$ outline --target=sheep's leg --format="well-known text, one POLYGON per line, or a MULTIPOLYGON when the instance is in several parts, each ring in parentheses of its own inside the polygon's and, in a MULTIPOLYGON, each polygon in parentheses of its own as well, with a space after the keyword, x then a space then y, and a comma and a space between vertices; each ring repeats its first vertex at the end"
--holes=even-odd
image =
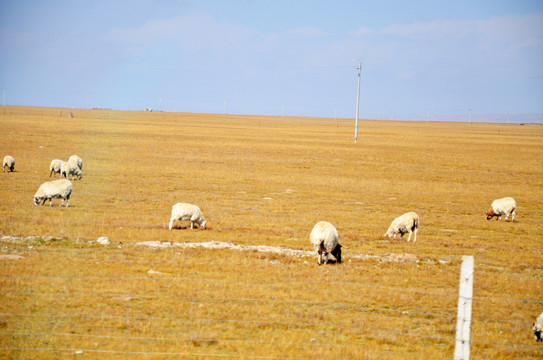
POLYGON ((50 207, 52 207, 52 198, 49 199, 50 203, 50 207))
POLYGON ((514 221, 516 212, 516 209, 512 209, 514 210, 511 212, 512 217, 512 221, 514 221))
POLYGON ((175 222, 175 218, 173 216, 170 220, 169 225, 169 230, 171 230, 173 226, 174 220, 175 222))
POLYGON ((329 255, 328 252, 325 252, 325 259, 324 263, 325 265, 327 264, 329 259, 329 255))
POLYGON ((416 237, 418 230, 416 227, 414 230, 414 242, 416 242, 416 237))
POLYGON ((194 229, 194 223, 192 220, 191 223, 190 229, 194 229))
POLYGON ((69 198, 66 199, 66 203, 65 207, 68 207, 69 205, 69 198))
POLYGON ((321 265, 322 263, 322 251, 319 250, 318 253, 318 264, 321 265))
POLYGON ((63 207, 62 206, 64 202, 64 198, 63 197, 59 206, 59 207, 63 207))
POLYGON ((406 241, 410 242, 411 237, 412 233, 412 231, 409 231, 409 233, 408 240, 406 241))
POLYGON ((44 198, 44 199, 41 205, 44 205, 47 199, 48 198, 44 198))

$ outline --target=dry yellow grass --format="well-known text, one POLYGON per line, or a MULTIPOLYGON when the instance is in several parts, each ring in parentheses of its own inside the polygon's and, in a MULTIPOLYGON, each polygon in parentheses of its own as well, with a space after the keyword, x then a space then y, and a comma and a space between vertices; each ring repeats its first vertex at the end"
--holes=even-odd
POLYGON ((16 171, 0 176, 0 234, 29 238, 1 241, 1 255, 21 255, 23 259, 0 258, 0 356, 7 358, 235 358, 365 358, 369 359, 452 358, 454 343, 460 255, 475 255, 475 271, 472 340, 472 359, 540 359, 543 355, 543 346, 535 344, 530 328, 533 320, 543 309, 543 141, 543 127, 508 124, 475 124, 361 121, 358 145, 353 143, 352 120, 193 114, 127 112, 100 110, 73 110, 74 119, 66 118, 69 110, 9 107, 0 112, 1 150, 16 157, 16 171), (140 241, 191 242, 218 241, 249 245, 270 245, 310 251, 309 231, 320 220, 330 221, 337 227, 344 250, 344 264, 317 267, 316 258, 251 252, 178 248, 153 249, 134 245, 140 241), (49 180, 49 162, 55 158, 67 159, 72 153, 82 156, 84 179, 75 182, 69 208, 34 206, 31 198, 41 183, 49 180), (195 203, 202 209, 210 230, 167 230, 171 206, 177 202, 195 203), (417 211, 422 221, 417 243, 381 238, 393 218, 407 211, 417 211), (486 221, 484 214, 494 198, 513 196, 519 205, 517 222, 486 221), (108 236, 113 244, 105 247, 92 242, 100 236, 108 236), (404 256, 418 261, 388 261, 404 256), (367 261, 353 256, 362 254, 373 255, 367 261), (62 240, 46 241, 48 235, 62 240))

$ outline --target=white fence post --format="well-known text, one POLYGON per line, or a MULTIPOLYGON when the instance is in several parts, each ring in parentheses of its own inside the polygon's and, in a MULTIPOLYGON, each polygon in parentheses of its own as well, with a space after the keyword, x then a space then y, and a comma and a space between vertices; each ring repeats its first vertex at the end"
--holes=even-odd
POLYGON ((470 354, 470 333, 472 308, 473 282, 474 256, 462 256, 461 272, 460 276, 459 291, 457 316, 456 339, 454 355, 454 360, 469 360, 470 354))

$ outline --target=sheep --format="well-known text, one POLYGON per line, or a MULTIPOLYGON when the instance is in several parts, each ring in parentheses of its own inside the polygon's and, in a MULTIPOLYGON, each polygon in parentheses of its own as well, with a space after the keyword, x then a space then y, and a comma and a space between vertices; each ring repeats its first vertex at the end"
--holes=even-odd
POLYGON ((508 217, 512 214, 512 221, 514 221, 517 207, 514 199, 510 197, 504 197, 506 198, 498 199, 493 201, 490 208, 486 214, 488 220, 489 220, 496 216, 497 220, 500 220, 502 215, 506 215, 505 221, 508 221, 508 217))
POLYGON ((8 170, 9 173, 9 171, 13 172, 14 170, 15 163, 15 159, 11 156, 10 155, 6 155, 3 160, 3 172, 5 172, 7 166, 8 170))
POLYGON ((69 162, 71 162, 77 165, 78 166, 80 170, 82 170, 83 162, 81 158, 77 155, 71 155, 68 161, 69 162))
POLYGON ((191 223, 190 229, 194 229, 194 223, 197 223, 199 228, 205 229, 207 224, 205 220, 202 212, 199 207, 191 204, 183 203, 178 203, 173 205, 169 225, 169 230, 171 230, 175 220, 189 220, 191 223))
POLYGON ((310 241, 318 255, 318 264, 322 265, 322 257, 324 252, 325 257, 324 264, 328 264, 328 257, 330 253, 337 259, 337 263, 341 263, 341 246, 338 242, 338 234, 336 228, 331 223, 324 221, 319 221, 313 228, 310 234, 310 241))
POLYGON ((43 206, 48 199, 50 202, 50 206, 52 206, 52 198, 62 198, 60 205, 61 207, 66 199, 66 207, 68 207, 70 195, 71 195, 73 187, 72 183, 68 180, 64 179, 60 179, 47 182, 41 184, 34 196, 34 204, 39 205, 41 201, 43 206))
POLYGON ((58 173, 60 178, 61 168, 65 162, 61 160, 57 159, 55 159, 51 161, 50 166, 50 178, 51 176, 52 175, 58 173))
POLYGON ((412 233, 414 232, 414 242, 416 242, 416 238, 420 223, 419 216, 414 212, 409 212, 402 215, 393 220, 390 226, 387 231, 383 236, 391 238, 391 237, 396 238, 396 234, 400 234, 401 239, 405 233, 409 233, 408 242, 410 241, 412 233))
POLYGON ((536 342, 543 342, 542 331, 543 333, 543 312, 542 312, 533 324, 532 329, 534 331, 534 335, 536 340, 536 342))
POLYGON ((68 161, 69 162, 66 162, 61 166, 60 177, 64 177, 63 176, 67 179, 69 179, 69 175, 72 175, 72 180, 73 180, 81 179, 83 175, 81 170, 76 163, 68 161), (76 178, 77 175, 77 179, 76 178))

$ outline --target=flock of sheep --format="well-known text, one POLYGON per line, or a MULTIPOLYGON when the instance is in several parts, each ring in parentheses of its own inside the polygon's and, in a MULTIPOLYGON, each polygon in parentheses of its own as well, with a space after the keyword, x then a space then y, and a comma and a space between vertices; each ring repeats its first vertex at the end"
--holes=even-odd
MULTIPOLYGON (((73 189, 72 183, 68 180, 71 175, 73 181, 82 178, 83 160, 77 155, 73 155, 66 161, 55 159, 50 162, 50 177, 58 173, 60 179, 43 183, 34 196, 35 205, 44 204, 48 199, 51 207, 53 198, 61 198, 60 207, 66 201, 66 208, 69 204, 69 199, 73 189)), ((341 263, 341 246, 338 241, 338 234, 336 229, 331 223, 322 221, 316 224, 310 233, 310 241, 318 255, 318 264, 329 263, 329 253, 335 258, 337 263, 341 263)), ((190 228, 194 230, 195 224, 200 228, 206 228, 207 223, 200 208, 194 205, 185 203, 178 203, 172 206, 171 217, 169 223, 169 230, 173 228, 175 221, 190 221, 190 228)), ((419 216, 414 212, 408 212, 394 219, 383 237, 395 238, 399 234, 402 239, 404 234, 409 234, 407 241, 409 242, 413 233, 415 243, 420 224, 419 216)), ((493 201, 490 208, 486 213, 488 221, 495 216, 499 220, 504 214, 506 222, 511 215, 514 222, 517 207, 515 200, 511 196, 493 201)), ((8 154, 3 161, 3 170, 14 171, 15 159, 8 154)))
MULTIPOLYGON (((60 179, 46 182, 40 185, 34 197, 34 205, 44 204, 48 199, 51 207, 53 197, 62 199, 60 206, 66 201, 66 207, 68 207, 69 199, 73 189, 72 183, 68 180, 70 175, 73 181, 82 178, 83 161, 78 155, 71 155, 67 162, 57 159, 52 160, 50 164, 50 177, 59 174, 60 179)), ((338 241, 338 233, 335 227, 329 222, 321 221, 314 226, 310 234, 310 241, 318 255, 317 261, 319 265, 329 263, 329 253, 335 258, 337 263, 341 263, 341 246, 338 241)), ((175 221, 190 221, 190 228, 194 230, 195 224, 202 229, 206 229, 207 223, 199 206, 185 203, 176 203, 172 208, 169 224, 169 231, 173 228, 175 221)), ((383 237, 395 238, 399 234, 402 239, 404 234, 409 234, 407 241, 409 242, 413 233, 415 243, 420 223, 419 216, 414 212, 408 212, 393 220, 383 237)), ((494 200, 486 214, 488 221, 494 217, 498 220, 504 215, 506 222, 511 215, 514 222, 517 207, 515 200, 510 197, 494 200)), ((537 341, 543 341, 543 312, 534 323, 532 328, 537 341)), ((3 158, 3 171, 14 171, 15 160, 12 156, 8 155, 3 158)))

